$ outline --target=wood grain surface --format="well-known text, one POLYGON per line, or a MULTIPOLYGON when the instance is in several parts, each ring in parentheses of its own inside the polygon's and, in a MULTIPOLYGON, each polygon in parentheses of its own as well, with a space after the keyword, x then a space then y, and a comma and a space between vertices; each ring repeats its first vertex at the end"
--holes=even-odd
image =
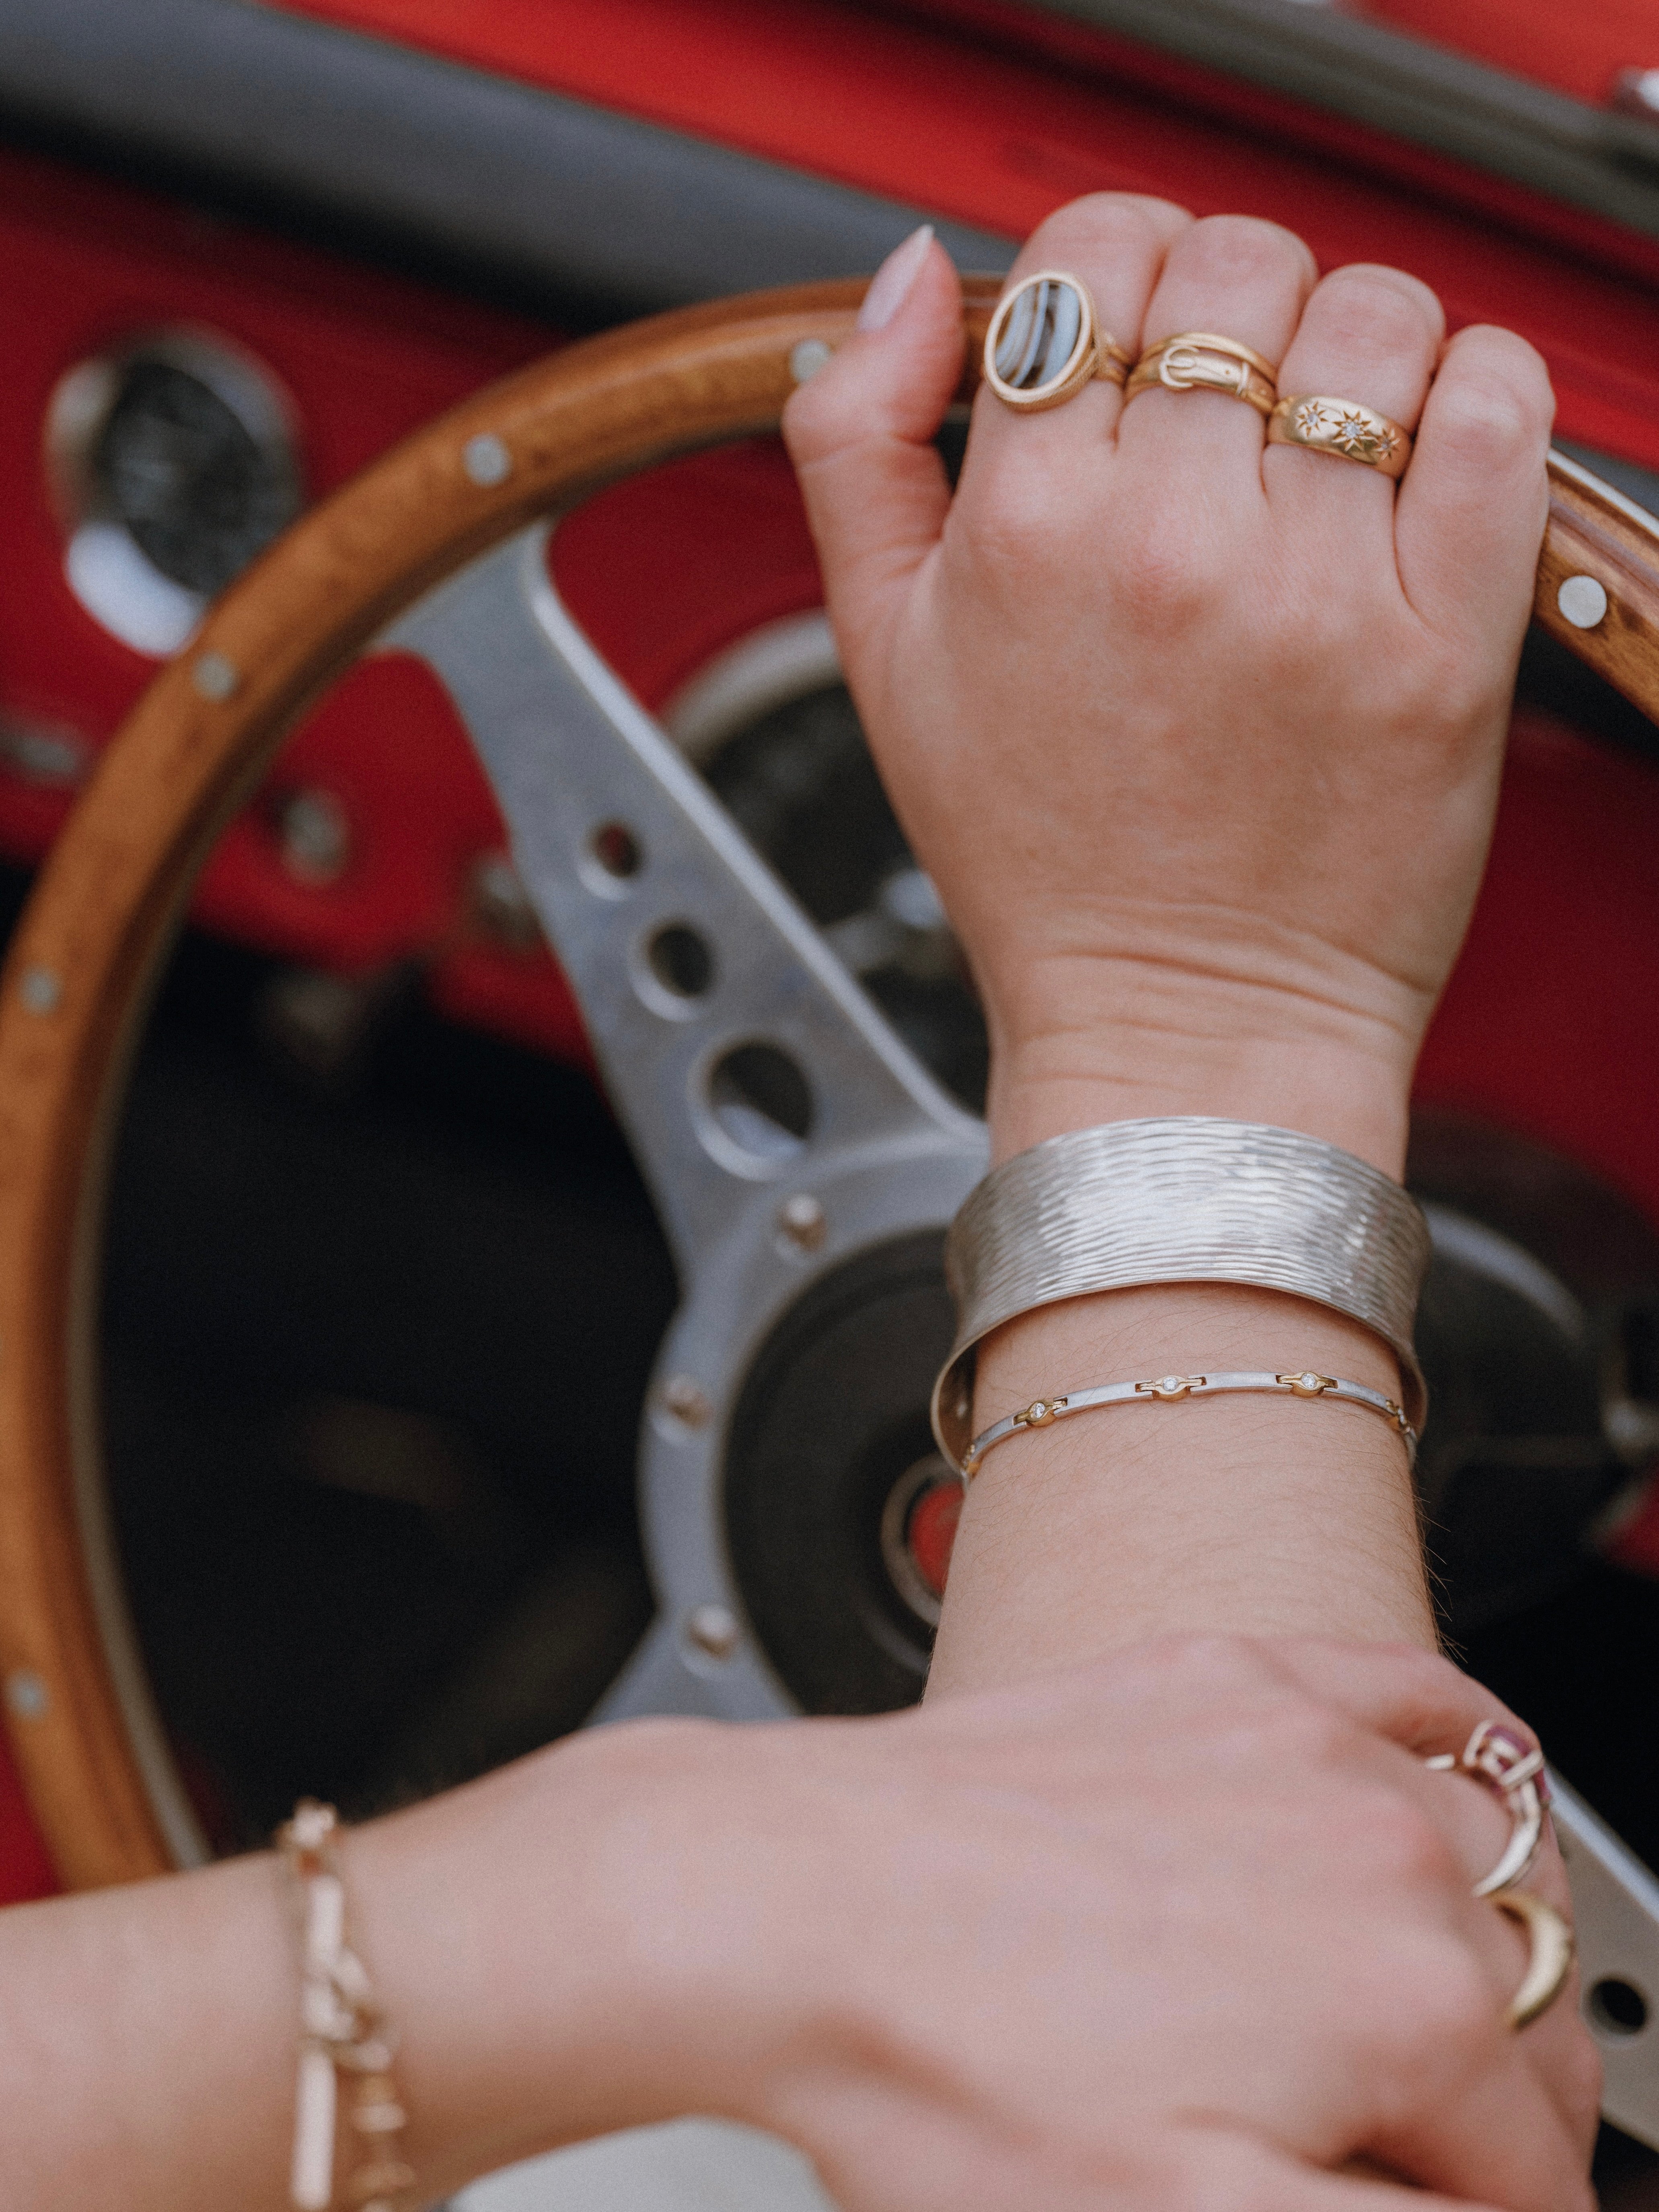
MULTIPOLYGON (((0 975, 0 1668, 8 1724, 30 1798, 65 1885, 86 1887, 157 1875, 187 1854, 164 1817, 166 1749, 153 1728, 148 1751, 142 1667, 122 1651, 121 1601, 111 1552, 97 1534, 101 1493, 95 1334, 103 1183, 129 1062, 156 973, 214 838, 256 787, 293 723, 386 626, 433 583, 525 524, 615 478, 685 450, 773 428, 793 386, 790 356, 803 339, 837 345, 848 335, 863 286, 842 282, 722 302, 639 324, 561 352, 468 401, 375 465, 294 526, 212 609, 198 637, 160 674, 110 748, 42 872, 0 975), (485 434, 501 441, 510 465, 501 482, 480 486, 466 472, 468 442, 485 434)), ((1559 471, 1540 584, 1538 618, 1649 712, 1659 714, 1659 539, 1621 504, 1559 471), (1610 611, 1595 631, 1574 629, 1555 603, 1562 580, 1582 572, 1604 583, 1610 611)), ((997 281, 968 280, 963 397, 971 396, 997 281)))
POLYGON ((1550 466, 1550 514, 1539 570, 1533 618, 1652 719, 1659 721, 1659 523, 1564 455, 1552 454, 1550 466), (1565 616, 1560 603, 1563 585, 1583 575, 1601 585, 1607 599, 1606 613, 1592 628, 1579 628, 1565 616))

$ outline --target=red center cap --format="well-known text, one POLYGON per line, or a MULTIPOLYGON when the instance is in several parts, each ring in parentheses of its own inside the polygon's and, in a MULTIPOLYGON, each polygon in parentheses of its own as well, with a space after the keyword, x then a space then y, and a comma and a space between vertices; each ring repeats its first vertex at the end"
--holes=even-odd
POLYGON ((921 1492, 910 1510, 904 1536, 910 1559, 921 1580, 935 1596, 943 1596, 964 1494, 961 1482, 949 1476, 933 1483, 921 1492))

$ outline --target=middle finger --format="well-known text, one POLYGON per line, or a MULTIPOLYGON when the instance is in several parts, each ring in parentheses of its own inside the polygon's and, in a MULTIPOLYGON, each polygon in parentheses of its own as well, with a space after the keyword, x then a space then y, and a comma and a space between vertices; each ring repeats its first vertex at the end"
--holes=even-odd
MULTIPOLYGON (((1276 223, 1227 215, 1198 221, 1173 243, 1146 309, 1142 349, 1190 331, 1232 338, 1277 364, 1290 341, 1318 274, 1311 252, 1301 240, 1276 223)), ((1200 390, 1170 391, 1154 386, 1126 405, 1118 430, 1120 451, 1138 465, 1147 465, 1159 483, 1163 500, 1178 499, 1206 482, 1237 492, 1249 486, 1259 490, 1266 422, 1255 408, 1225 393, 1200 390)))

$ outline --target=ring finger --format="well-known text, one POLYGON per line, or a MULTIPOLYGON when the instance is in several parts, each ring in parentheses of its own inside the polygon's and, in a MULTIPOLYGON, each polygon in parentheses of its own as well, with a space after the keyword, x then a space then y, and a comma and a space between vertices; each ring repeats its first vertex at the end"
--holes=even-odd
MULTIPOLYGON (((1417 278, 1388 267, 1358 264, 1332 272, 1312 292, 1279 369, 1279 389, 1282 398, 1323 398, 1375 410, 1408 434, 1414 431, 1444 337, 1444 318, 1437 296, 1417 278)), ((1264 477, 1273 504, 1297 523, 1363 528, 1363 515, 1375 514, 1379 526, 1392 529, 1393 483, 1374 466, 1336 454, 1275 445, 1264 458, 1264 477)))

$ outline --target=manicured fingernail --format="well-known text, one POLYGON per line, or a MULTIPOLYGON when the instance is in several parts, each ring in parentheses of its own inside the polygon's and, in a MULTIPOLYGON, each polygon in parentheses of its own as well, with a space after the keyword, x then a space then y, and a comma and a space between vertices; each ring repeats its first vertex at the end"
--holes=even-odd
POLYGON ((884 328, 899 311, 925 258, 934 235, 933 224, 923 223, 886 258, 870 284, 855 320, 859 331, 876 331, 884 328))

